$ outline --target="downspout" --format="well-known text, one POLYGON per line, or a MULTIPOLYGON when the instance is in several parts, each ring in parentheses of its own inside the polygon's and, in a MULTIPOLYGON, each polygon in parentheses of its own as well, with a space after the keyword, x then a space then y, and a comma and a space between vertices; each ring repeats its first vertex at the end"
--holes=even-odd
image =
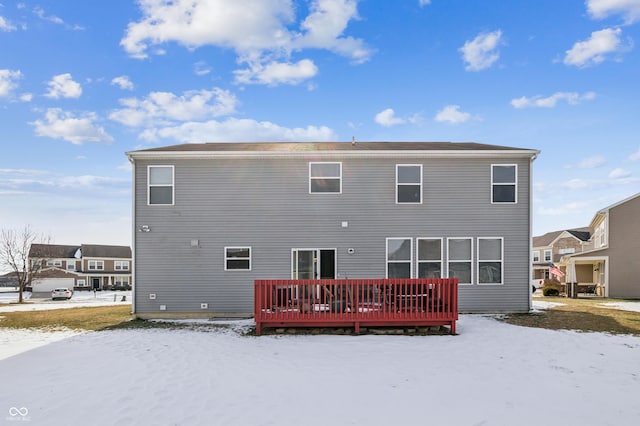
POLYGON ((539 154, 539 150, 537 153, 533 154, 530 159, 529 176, 529 238, 528 261, 528 275, 527 284, 526 288, 529 295, 528 302, 528 310, 531 311, 532 309, 532 303, 533 293, 531 290, 531 282, 533 275, 532 255, 533 243, 533 233, 532 229, 533 215, 533 163, 539 154))
POLYGON ((135 161, 129 156, 129 160, 132 166, 132 204, 131 208, 132 222, 132 261, 131 274, 132 280, 131 287, 132 309, 131 313, 134 314, 136 313, 136 285, 137 281, 136 272, 136 225, 136 217, 135 213, 136 199, 135 183, 136 169, 135 161))

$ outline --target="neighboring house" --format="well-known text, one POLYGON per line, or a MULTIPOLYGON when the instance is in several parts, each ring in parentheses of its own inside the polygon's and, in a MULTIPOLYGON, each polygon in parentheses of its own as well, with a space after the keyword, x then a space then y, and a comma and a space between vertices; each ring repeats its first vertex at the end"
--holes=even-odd
POLYGON ((588 243, 591 235, 589 226, 575 229, 564 230, 549 232, 541 236, 537 236, 533 238, 532 258, 533 270, 532 280, 541 280, 553 278, 550 272, 551 265, 557 265, 563 255, 578 253, 583 251, 588 243))
POLYGON ((254 279, 453 277, 459 278, 459 309, 466 312, 528 311, 530 307, 531 175, 533 161, 540 151, 473 143, 416 143, 410 142, 328 143, 217 143, 187 144, 127 152, 133 166, 134 246, 134 312, 141 317, 195 315, 250 315, 253 311, 254 279))
POLYGON ((560 262, 567 272, 564 280, 568 283, 574 282, 583 285, 589 285, 597 288, 600 295, 615 298, 640 298, 640 192, 626 199, 602 209, 596 213, 590 224, 592 234, 589 246, 583 252, 564 255, 560 262))
POLYGON ((31 284, 33 292, 48 292, 57 287, 66 287, 80 290, 87 289, 130 289, 132 284, 131 276, 132 266, 132 257, 131 248, 126 246, 92 245, 84 244, 79 246, 43 244, 32 244, 29 253, 29 260, 32 265, 37 265, 31 269, 37 271, 31 284))

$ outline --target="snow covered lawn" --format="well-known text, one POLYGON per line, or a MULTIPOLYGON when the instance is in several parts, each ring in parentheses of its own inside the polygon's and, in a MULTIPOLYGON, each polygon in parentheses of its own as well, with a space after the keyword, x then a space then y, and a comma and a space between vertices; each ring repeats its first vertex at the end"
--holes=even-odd
MULTIPOLYGON (((63 336, 61 340, 0 360, 0 422, 28 421, 34 425, 240 425, 537 425, 633 425, 640 419, 640 338, 518 327, 501 322, 489 316, 461 315, 457 336, 351 336, 319 335, 243 336, 241 330, 251 326, 253 321, 239 321, 233 328, 169 329, 141 329, 92 332, 63 336)), ((1 346, 16 344, 34 332, 0 329, 1 346)))

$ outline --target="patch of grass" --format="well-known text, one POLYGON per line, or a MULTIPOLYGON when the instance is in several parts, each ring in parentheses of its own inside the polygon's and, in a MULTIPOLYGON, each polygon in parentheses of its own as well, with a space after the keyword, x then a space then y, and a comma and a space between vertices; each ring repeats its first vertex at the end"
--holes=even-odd
POLYGON ((121 305, 117 306, 93 307, 85 307, 37 311, 15 312, 0 313, 0 327, 9 328, 56 328, 63 327, 76 330, 102 330, 131 320, 135 317, 131 314, 131 305, 121 305))
POLYGON ((627 311, 600 306, 604 303, 617 301, 610 299, 574 299, 559 297, 545 297, 543 301, 562 303, 562 306, 558 306, 534 313, 508 315, 501 319, 508 323, 522 326, 544 328, 557 330, 562 329, 589 332, 604 332, 614 334, 628 334, 640 336, 640 312, 627 311))

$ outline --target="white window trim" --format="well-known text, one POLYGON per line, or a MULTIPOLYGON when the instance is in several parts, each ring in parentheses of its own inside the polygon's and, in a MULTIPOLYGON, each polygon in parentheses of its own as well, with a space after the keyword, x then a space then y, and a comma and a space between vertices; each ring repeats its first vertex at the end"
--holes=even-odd
POLYGON ((114 285, 129 285, 129 279, 130 279, 128 275, 123 275, 119 276, 115 276, 114 279, 114 285))
POLYGON ((309 194, 318 195, 337 195, 342 194, 343 173, 342 162, 319 162, 309 162, 308 171, 309 180, 308 185, 309 194), (339 179, 339 192, 313 192, 311 182, 315 179, 339 179), (339 165, 339 176, 320 177, 318 176, 312 177, 311 169, 314 164, 335 164, 339 165))
POLYGON ((224 246, 224 270, 231 272, 246 272, 252 270, 252 246, 224 246), (228 263, 226 262, 229 260, 249 260, 249 265, 248 269, 238 269, 236 268, 230 269, 227 267, 228 263), (249 254, 248 258, 232 257, 227 256, 227 249, 249 249, 249 254))
POLYGON ((119 271, 129 271, 129 261, 121 261, 117 260, 115 261, 114 262, 114 270, 119 271), (127 267, 122 267, 125 266, 127 267))
POLYGON ((474 256, 474 246, 472 237, 447 237, 447 249, 446 276, 451 278, 449 265, 452 261, 449 256, 450 251, 449 248, 449 240, 470 240, 470 247, 471 251, 469 260, 453 260, 453 262, 468 262, 470 265, 470 283, 463 283, 459 282, 459 285, 469 286, 474 284, 474 264, 473 260, 474 256))
POLYGON ((66 262, 66 270, 69 271, 76 271, 76 261, 72 261, 68 260, 66 262), (72 266, 72 268, 69 267, 72 266))
POLYGON ((87 269, 90 271, 104 271, 104 261, 102 260, 88 260, 87 263, 87 269), (93 261, 95 264, 95 268, 91 268, 91 265, 93 261))
POLYGON ((409 237, 387 237, 385 240, 385 278, 389 278, 388 274, 389 270, 389 263, 409 263, 410 269, 410 274, 409 278, 415 278, 414 271, 414 243, 413 238, 409 237), (410 240, 410 257, 408 260, 394 261, 389 261, 389 244, 388 244, 390 240, 403 240, 401 241, 410 240))
POLYGON ((477 247, 477 252, 476 269, 478 272, 478 285, 485 286, 489 286, 504 285, 504 237, 478 237, 476 241, 477 247), (500 276, 502 281, 499 283, 480 283, 479 280, 480 262, 500 262, 501 266, 500 276), (488 259, 480 260, 480 240, 501 240, 501 259, 488 259))
POLYGON ((543 257, 543 261, 546 262, 552 262, 553 256, 553 254, 552 250, 544 250, 543 257), (549 258, 547 260, 547 253, 549 254, 549 258))
POLYGON ((87 286, 86 281, 85 279, 78 279, 77 282, 77 286, 80 287, 85 287, 87 286))
POLYGON ((395 192, 395 203, 398 205, 419 205, 423 203, 423 164, 396 164, 395 192), (420 188, 420 202, 398 202, 398 187, 401 185, 415 185, 418 183, 398 183, 398 171, 400 167, 420 167, 420 180, 419 184, 420 188))
POLYGON ((170 206, 175 205, 175 165, 147 165, 147 206, 170 206), (172 193, 172 203, 168 204, 151 203, 150 201, 151 187, 165 187, 170 186, 165 184, 163 185, 152 185, 150 182, 150 172, 152 168, 171 168, 172 181, 171 185, 172 193))
POLYGON ((491 183, 490 198, 491 204, 500 205, 518 204, 518 164, 491 164, 491 183), (510 183, 494 183, 493 179, 494 179, 493 175, 494 171, 494 166, 512 166, 515 168, 514 177, 514 182, 510 183), (494 186, 508 186, 514 185, 514 201, 504 202, 495 202, 493 199, 493 190, 494 186))
POLYGON ((532 252, 532 262, 540 263, 540 251, 538 250, 536 250, 532 252), (536 259, 537 256, 537 261, 536 259))
POLYGON ((420 269, 420 263, 434 263, 438 261, 432 260, 420 260, 420 254, 419 250, 420 244, 419 245, 420 240, 440 240, 440 261, 439 259, 440 266, 440 270, 441 278, 445 276, 444 269, 444 256, 443 237, 417 237, 416 240, 416 277, 418 277, 420 269))

